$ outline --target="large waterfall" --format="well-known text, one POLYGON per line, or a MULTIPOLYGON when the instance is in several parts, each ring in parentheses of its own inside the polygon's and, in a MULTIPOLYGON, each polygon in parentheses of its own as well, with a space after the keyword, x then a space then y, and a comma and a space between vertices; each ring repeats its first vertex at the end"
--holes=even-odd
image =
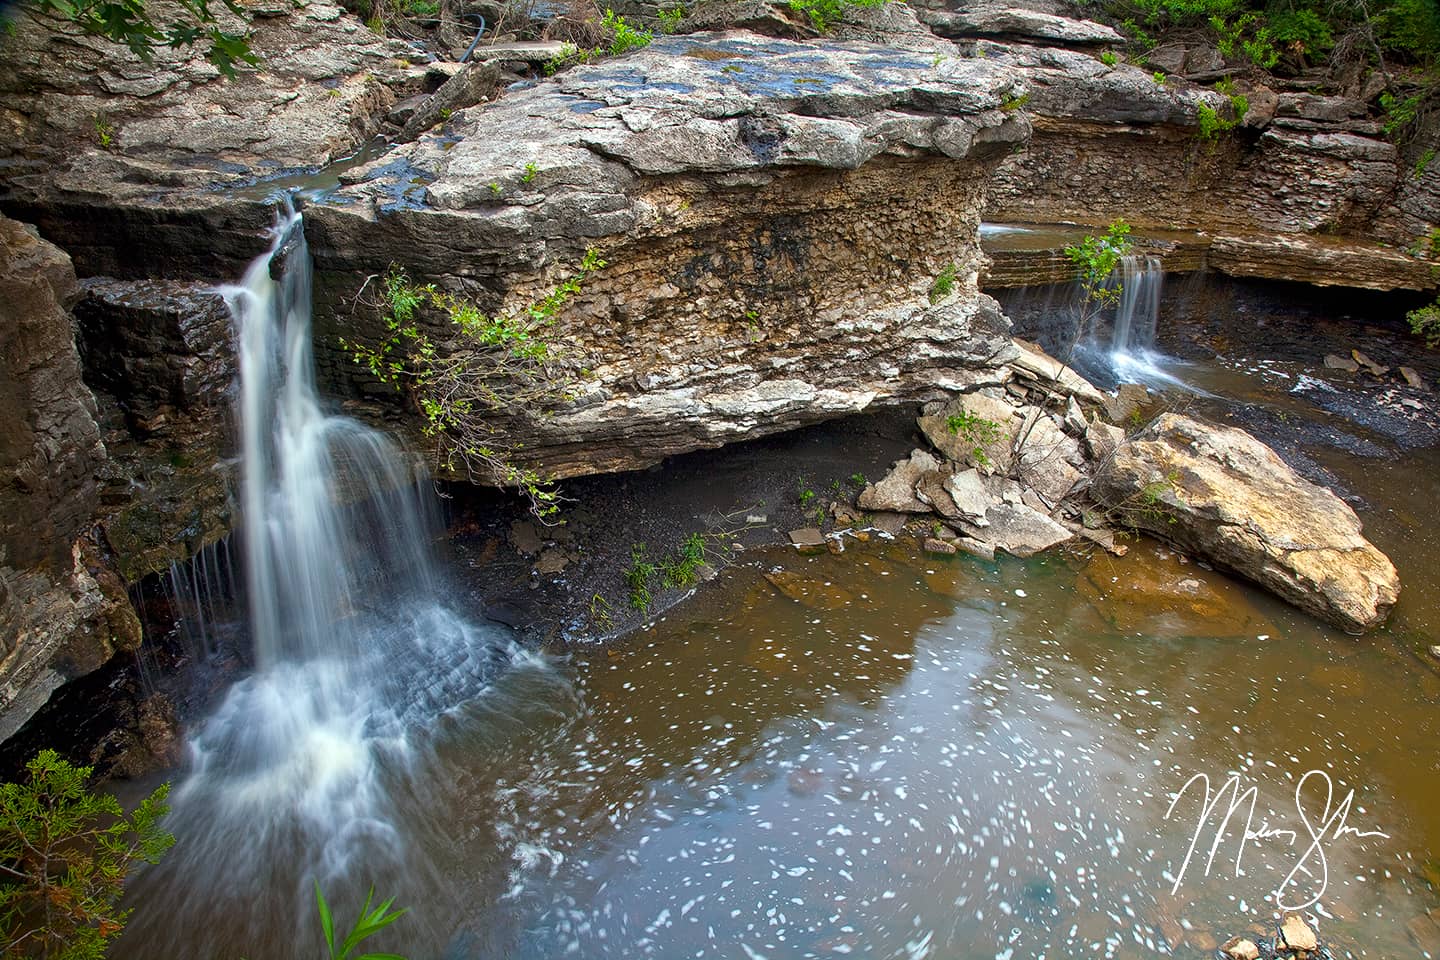
POLYGON ((239 285, 221 288, 234 318, 240 364, 241 534, 256 670, 233 687, 190 740, 190 767, 176 787, 170 825, 179 842, 160 867, 141 874, 134 896, 147 901, 162 897, 171 909, 142 911, 122 942, 130 955, 262 955, 278 929, 284 942, 313 938, 311 878, 346 893, 374 880, 389 884, 417 869, 414 836, 443 833, 443 826, 427 823, 423 797, 443 775, 436 768, 437 727, 447 715, 486 698, 493 680, 517 666, 546 674, 544 659, 518 648, 504 629, 470 620, 449 601, 431 554, 440 529, 427 477, 389 438, 351 419, 328 414, 316 392, 311 341, 311 265, 299 213, 285 207, 269 251, 251 264, 239 285))

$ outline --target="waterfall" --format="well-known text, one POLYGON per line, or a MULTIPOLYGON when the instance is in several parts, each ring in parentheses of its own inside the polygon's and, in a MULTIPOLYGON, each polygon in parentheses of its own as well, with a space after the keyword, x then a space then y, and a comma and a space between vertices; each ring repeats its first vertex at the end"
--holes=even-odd
POLYGON ((440 788, 435 753, 444 718, 485 696, 495 678, 518 666, 548 672, 547 660, 517 646, 504 627, 474 622, 455 606, 431 554, 441 530, 427 476, 388 437, 354 420, 328 413, 316 391, 311 339, 311 265, 300 214, 286 205, 268 251, 249 266, 240 284, 220 289, 234 319, 240 367, 239 434, 242 446, 240 543, 255 671, 235 684, 189 740, 190 768, 173 793, 170 826, 179 840, 162 865, 141 874, 133 896, 172 910, 146 910, 124 937, 138 955, 221 955, 274 936, 281 917, 295 922, 294 936, 314 939, 312 877, 339 891, 373 880, 392 882, 407 868, 407 830, 443 834, 443 825, 427 824, 423 795, 440 788))
POLYGON ((1129 254, 1123 257, 1112 281, 1121 284, 1120 296, 1116 306, 1110 346, 1113 355, 1133 355, 1152 350, 1155 343, 1163 277, 1160 257, 1129 254))

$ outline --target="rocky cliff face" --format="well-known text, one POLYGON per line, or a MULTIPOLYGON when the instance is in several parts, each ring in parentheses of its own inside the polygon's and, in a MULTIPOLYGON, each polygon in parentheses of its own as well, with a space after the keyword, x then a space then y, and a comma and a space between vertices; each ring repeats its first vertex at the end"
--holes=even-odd
MULTIPOLYGON (((850 413, 874 403, 931 397, 948 385, 967 383, 1007 349, 1006 323, 975 283, 982 261, 975 238, 990 168, 1029 131, 1022 114, 1001 108, 1014 91, 1006 75, 982 63, 954 59, 937 67, 932 53, 863 43, 802 44, 747 35, 700 34, 657 42, 636 56, 581 69, 455 117, 442 129, 347 175, 354 182, 308 214, 322 316, 355 321, 342 307, 370 275, 398 263, 412 276, 475 296, 485 309, 517 308, 573 268, 584 245, 596 245, 608 263, 559 318, 550 336, 574 366, 586 368, 578 402, 545 420, 516 419, 506 431, 522 443, 527 464, 558 476, 636 468, 675 454, 850 413), (931 304, 930 289, 947 264, 956 277, 951 294, 931 304), (403 203, 394 197, 417 183, 403 203)), ((367 387, 345 356, 331 355, 331 380, 367 387)))
POLYGON ((63 681, 97 668, 118 649, 139 643, 139 627, 119 579, 90 532, 99 497, 96 473, 106 459, 92 395, 83 383, 68 308, 80 294, 69 259, 59 250, 17 222, 0 217, 0 386, 4 394, 0 407, 0 740, 11 734, 63 681))

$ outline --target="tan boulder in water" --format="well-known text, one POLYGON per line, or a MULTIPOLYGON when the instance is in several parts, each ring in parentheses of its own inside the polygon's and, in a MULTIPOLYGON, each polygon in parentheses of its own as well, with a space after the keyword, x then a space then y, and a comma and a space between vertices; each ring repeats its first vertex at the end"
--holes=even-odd
POLYGON ((1352 509, 1331 492, 1300 477, 1269 448, 1242 430, 1211 425, 1179 414, 1164 414, 1138 435, 1118 446, 1110 463, 1094 478, 1095 497, 1135 526, 1257 582, 1298 607, 1355 633, 1370 629, 1383 622, 1399 596, 1399 577, 1391 561, 1362 536, 1362 525, 1352 509))

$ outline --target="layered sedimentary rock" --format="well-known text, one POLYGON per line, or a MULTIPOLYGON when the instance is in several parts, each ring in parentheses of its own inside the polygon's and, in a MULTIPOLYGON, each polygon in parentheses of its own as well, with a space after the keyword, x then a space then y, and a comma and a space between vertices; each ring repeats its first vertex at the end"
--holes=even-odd
POLYGON ((71 263, 62 252, 19 223, 0 216, 0 389, 4 394, 0 409, 0 740, 11 734, 63 681, 97 668, 118 649, 139 643, 139 627, 119 579, 90 531, 99 497, 96 473, 106 459, 93 398, 82 380, 68 309, 79 293, 71 263))
MULTIPOLYGON (((805 44, 744 34, 702 34, 659 41, 638 55, 579 69, 460 116, 412 145, 347 174, 349 186, 307 214, 322 318, 354 296, 366 278, 397 263, 413 277, 475 296, 484 310, 516 310, 573 270, 585 245, 597 246, 609 265, 591 277, 548 334, 573 365, 590 371, 577 381, 578 401, 546 419, 507 424, 529 465, 559 476, 639 467, 677 453, 851 413, 875 403, 925 398, 994 374, 984 372, 1008 356, 1007 324, 975 284, 982 261, 975 238, 989 168, 1029 130, 1022 115, 1001 107, 1017 90, 984 62, 860 42, 805 44), (947 295, 930 297, 936 277, 948 267, 955 278, 947 295)), ((332 382, 368 386, 349 358, 336 352, 320 358, 332 382)), ((353 339, 367 315, 351 311, 321 330, 322 343, 347 331, 353 339)))

